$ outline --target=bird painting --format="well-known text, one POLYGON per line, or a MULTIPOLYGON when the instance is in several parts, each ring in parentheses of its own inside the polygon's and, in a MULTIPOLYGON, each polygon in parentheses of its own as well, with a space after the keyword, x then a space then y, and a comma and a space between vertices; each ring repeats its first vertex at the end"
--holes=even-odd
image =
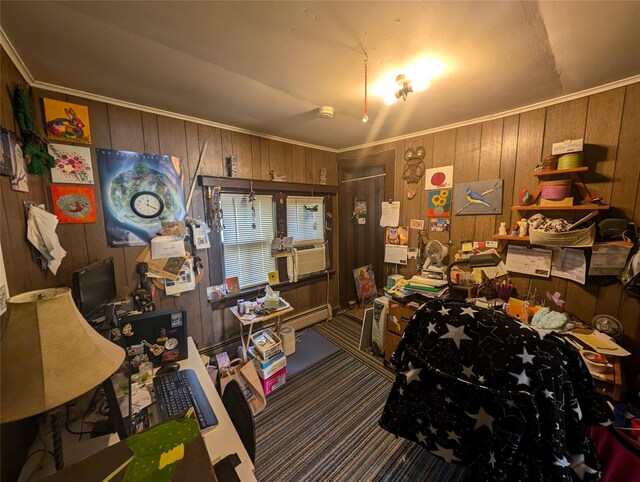
POLYGON ((455 215, 460 215, 497 214, 502 212, 502 193, 503 179, 480 181, 470 183, 456 184, 454 191, 454 201, 456 205, 455 215), (463 200, 466 200, 466 204, 461 205, 463 200))
POLYGON ((471 203, 480 203, 489 207, 494 207, 484 199, 483 195, 476 192, 472 190, 470 186, 468 186, 466 190, 467 200, 471 203))

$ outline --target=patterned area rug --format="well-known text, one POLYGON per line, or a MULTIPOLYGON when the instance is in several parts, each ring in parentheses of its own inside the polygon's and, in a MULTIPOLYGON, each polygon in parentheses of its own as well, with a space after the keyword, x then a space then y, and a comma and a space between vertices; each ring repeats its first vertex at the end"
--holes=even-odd
MULTIPOLYGON (((465 469, 441 461, 413 443, 395 437, 379 427, 378 420, 391 386, 391 374, 376 357, 365 354, 355 357, 351 346, 333 354, 291 378, 286 385, 269 397, 266 411, 256 417, 257 450, 256 477, 260 482, 341 481, 431 481, 445 482, 466 480, 465 469)), ((359 337, 358 323, 345 317, 337 317, 314 327, 321 334, 335 330, 352 334, 357 331, 356 348, 359 337)), ((336 336, 332 340, 343 348, 348 337, 336 336)))

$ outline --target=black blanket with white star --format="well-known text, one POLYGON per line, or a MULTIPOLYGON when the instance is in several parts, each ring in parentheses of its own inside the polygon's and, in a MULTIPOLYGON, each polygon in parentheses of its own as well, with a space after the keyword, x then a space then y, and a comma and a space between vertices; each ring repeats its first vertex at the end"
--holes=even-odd
POLYGON ((586 425, 611 423, 612 414, 604 399, 594 391, 592 378, 577 351, 554 333, 544 335, 500 312, 487 310, 467 303, 450 300, 434 300, 427 303, 412 317, 391 360, 397 375, 380 420, 380 425, 389 432, 415 442, 442 459, 471 467, 480 481, 596 481, 600 479, 600 467, 593 444, 586 432, 586 425))

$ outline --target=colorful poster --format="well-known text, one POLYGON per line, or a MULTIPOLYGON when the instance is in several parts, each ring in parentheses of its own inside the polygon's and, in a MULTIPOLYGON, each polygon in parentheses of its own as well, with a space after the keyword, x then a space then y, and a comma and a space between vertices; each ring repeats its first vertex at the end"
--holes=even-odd
POLYGON ((353 272, 356 288, 358 302, 362 305, 373 299, 377 296, 377 290, 374 275, 373 267, 371 264, 354 269, 353 272))
POLYGON ((54 210, 54 214, 58 217, 59 223, 63 224, 78 223, 92 223, 96 222, 96 215, 94 193, 93 187, 73 186, 51 186, 52 200, 54 210))
POLYGON ((385 244, 400 245, 408 245, 409 230, 407 226, 402 226, 400 227, 387 227, 385 234, 385 244))
POLYGON ((502 214, 502 201, 503 179, 490 180, 455 184, 454 194, 455 198, 454 211, 456 215, 465 215, 502 214))
POLYGON ((45 128, 48 139, 55 141, 61 141, 85 144, 91 144, 91 134, 88 107, 81 105, 67 102, 44 98, 45 128))
POLYGON ((109 247, 121 247, 147 244, 156 233, 161 232, 163 221, 183 221, 186 214, 181 160, 177 157, 104 149, 96 149, 97 159, 107 241, 109 247))
POLYGON ((48 147, 49 153, 54 157, 55 165, 51 170, 51 179, 53 183, 90 184, 94 184, 93 171, 91 160, 91 153, 90 148, 85 147, 50 143, 48 147))
POLYGON ((449 217, 451 208, 451 189, 441 189, 443 190, 428 191, 427 216, 430 217, 449 217))
POLYGON ((425 190, 435 190, 451 188, 453 187, 453 165, 433 168, 425 170, 425 190))
POLYGON ((450 218, 434 218, 430 220, 430 231, 435 232, 450 232, 450 218))

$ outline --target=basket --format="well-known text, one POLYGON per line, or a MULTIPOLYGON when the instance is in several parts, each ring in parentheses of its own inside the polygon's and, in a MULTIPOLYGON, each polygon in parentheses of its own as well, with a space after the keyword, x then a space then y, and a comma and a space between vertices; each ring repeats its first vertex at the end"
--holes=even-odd
POLYGON ((592 246, 594 242, 596 233, 596 227, 593 223, 589 228, 579 229, 559 233, 547 232, 530 228, 530 243, 533 244, 547 246, 570 247, 585 247, 592 246))
POLYGON ((581 152, 577 153, 571 153, 565 154, 559 157, 557 165, 558 170, 572 169, 577 168, 582 166, 582 153, 581 152))
POLYGON ((549 200, 561 200, 566 198, 570 196, 571 191, 572 181, 570 180, 560 180, 556 181, 548 181, 543 183, 541 191, 541 198, 549 200))

